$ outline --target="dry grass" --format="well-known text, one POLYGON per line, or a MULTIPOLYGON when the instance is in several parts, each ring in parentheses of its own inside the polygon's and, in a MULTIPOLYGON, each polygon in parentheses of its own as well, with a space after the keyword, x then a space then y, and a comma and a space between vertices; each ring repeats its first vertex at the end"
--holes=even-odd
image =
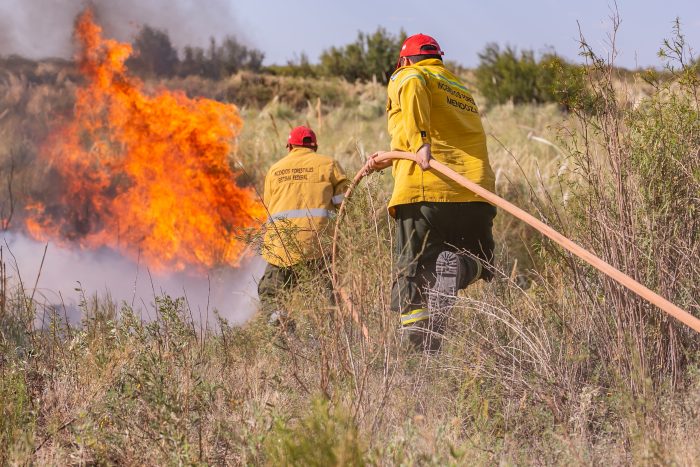
MULTIPOLYGON (((313 276, 288 298, 298 326, 295 334, 277 334, 257 319, 240 328, 220 321, 214 330, 202 330, 181 301, 161 296, 151 313, 156 319, 144 323, 133 310, 102 300, 85 299, 81 327, 67 327, 60 311, 30 298, 30 284, 19 284, 5 250, 10 279, 0 292, 0 457, 7 464, 117 463, 122 464, 452 465, 475 464, 695 464, 700 456, 698 404, 700 400, 697 338, 502 214, 495 219, 500 273, 492 283, 471 287, 454 309, 444 351, 433 358, 410 352, 402 341, 388 303, 392 271, 392 223, 385 208, 392 184, 389 173, 370 176, 356 192, 341 232, 341 278, 369 330, 370 342, 363 339, 355 323, 326 301, 313 276), (50 325, 37 330, 33 317, 38 311, 54 318, 50 325)), ((484 117, 499 193, 542 218, 688 309, 698 312, 698 157, 697 83, 657 89, 643 102, 632 88, 634 106, 621 101, 622 88, 610 93, 611 71, 599 62, 591 86, 601 101, 600 113, 563 115, 555 106, 492 107, 484 117)), ((337 157, 350 174, 360 167, 365 153, 387 147, 383 89, 377 85, 337 85, 338 101, 279 97, 260 107, 247 105, 242 111, 246 123, 233 159, 247 171, 249 183, 260 184, 266 168, 283 154, 288 127, 307 122, 319 131, 320 151, 337 157)), ((23 193, 34 191, 32 157, 39 139, 28 135, 44 132, 51 106, 70 105, 59 82, 35 84, 13 75, 4 79, 6 115, 0 118, 0 162, 26 160, 14 170, 15 221, 21 218, 23 193)), ((8 198, 0 197, 0 214, 6 218, 8 198)))

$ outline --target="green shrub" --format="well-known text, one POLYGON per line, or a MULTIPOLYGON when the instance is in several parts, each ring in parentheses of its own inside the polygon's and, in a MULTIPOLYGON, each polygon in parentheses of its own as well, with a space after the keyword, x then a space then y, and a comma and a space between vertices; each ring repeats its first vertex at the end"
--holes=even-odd
MULTIPOLYGON (((586 70, 586 80, 596 106, 594 115, 577 106, 573 110, 583 131, 569 148, 578 186, 572 212, 577 219, 576 231, 581 235, 579 241, 600 257, 686 310, 700 309, 697 291, 700 275, 697 259, 700 248, 700 225, 698 221, 700 182, 700 82, 696 72, 685 58, 688 47, 677 30, 673 41, 667 41, 662 56, 669 58, 668 79, 651 83, 656 87, 650 95, 631 104, 619 95, 615 81, 617 74, 613 64, 597 55, 585 41, 581 44, 589 64, 586 70)), ((607 371, 624 381, 635 396, 649 394, 649 387, 677 387, 683 384, 681 375, 699 347, 697 336, 675 320, 597 274, 583 273, 571 263, 575 273, 587 276, 585 287, 577 286, 581 301, 591 300, 587 308, 595 311, 595 351, 608 366, 607 371), (599 290, 592 296, 590 290, 599 290)))
POLYGON ((476 71, 477 86, 490 104, 501 104, 511 101, 515 104, 558 102, 568 108, 584 99, 584 87, 583 71, 581 67, 570 64, 553 53, 544 54, 538 61, 532 50, 517 51, 514 47, 508 46, 503 50, 496 44, 490 43, 479 55, 480 63, 476 71))
POLYGON ((286 76, 312 78, 317 78, 320 71, 318 65, 311 63, 307 54, 302 52, 298 59, 289 60, 286 65, 271 65, 264 68, 263 72, 275 75, 286 76))
POLYGON ((295 425, 288 422, 278 421, 272 433, 266 441, 267 462, 271 465, 330 466, 345 466, 364 465, 365 450, 359 438, 357 428, 351 417, 338 409, 331 409, 325 400, 319 398, 314 401, 308 414, 295 425))
POLYGON ((184 48, 184 56, 179 65, 179 76, 197 75, 212 79, 221 79, 243 70, 258 71, 262 68, 262 62, 265 54, 259 50, 245 46, 232 36, 226 36, 219 45, 214 38, 210 38, 210 44, 207 50, 197 47, 188 46, 184 48))
POLYGON ((31 395, 24 372, 18 368, 12 368, 0 376, 0 462, 4 464, 7 460, 13 447, 21 444, 22 441, 31 442, 32 434, 35 429, 35 412, 32 407, 31 395))
POLYGON ((351 82, 359 80, 364 81, 375 79, 385 83, 395 67, 400 48, 406 37, 406 33, 402 31, 396 36, 389 34, 385 29, 380 27, 373 34, 359 33, 355 42, 339 48, 333 47, 324 51, 320 58, 321 73, 328 76, 340 76, 351 82))
POLYGON ((514 104, 534 102, 539 101, 537 93, 538 67, 532 51, 522 51, 519 57, 516 48, 508 46, 502 52, 498 44, 488 44, 484 50, 479 55, 480 63, 476 71, 476 76, 479 89, 491 103, 500 104, 512 100, 514 104))

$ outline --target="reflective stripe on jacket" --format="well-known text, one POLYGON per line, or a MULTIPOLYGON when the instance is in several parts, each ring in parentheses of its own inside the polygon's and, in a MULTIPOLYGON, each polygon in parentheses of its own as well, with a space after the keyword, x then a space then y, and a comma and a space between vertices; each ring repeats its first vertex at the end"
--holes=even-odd
MULTIPOLYGON (((416 153, 424 143, 430 144, 433 157, 486 189, 493 191, 495 178, 488 159, 485 134, 476 104, 470 92, 458 78, 445 68, 441 60, 428 58, 410 66, 400 68, 392 75, 388 87, 387 114, 392 150, 416 153)), ((486 201, 440 174, 429 171, 423 172, 418 165, 410 161, 393 161, 394 191, 388 206, 393 216, 393 206, 424 201, 441 202, 486 201)))
POLYGON ((265 178, 264 201, 269 213, 268 223, 263 242, 262 255, 267 262, 280 267, 288 267, 303 261, 309 261, 321 257, 324 251, 323 244, 329 224, 329 219, 343 199, 343 195, 348 185, 347 177, 337 162, 327 156, 320 155, 307 148, 295 148, 270 168, 265 178))

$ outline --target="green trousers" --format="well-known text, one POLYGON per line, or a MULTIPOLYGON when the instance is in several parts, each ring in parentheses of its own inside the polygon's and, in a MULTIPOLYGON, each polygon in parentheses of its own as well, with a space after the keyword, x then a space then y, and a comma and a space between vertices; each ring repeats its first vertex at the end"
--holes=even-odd
POLYGON ((284 309, 285 294, 290 292, 303 281, 312 280, 322 289, 322 295, 328 296, 333 303, 333 293, 329 274, 322 260, 315 260, 288 267, 281 267, 268 264, 258 284, 258 293, 263 311, 267 317, 273 312, 284 309))
MULTIPOLYGON (((481 261, 483 267, 481 278, 488 281, 494 276, 490 269, 493 261, 494 243, 492 232, 493 220, 496 214, 496 208, 488 203, 480 202, 422 202, 396 206, 395 216, 396 220, 395 280, 393 284, 391 305, 393 310, 404 314, 427 308, 427 290, 435 282, 435 262, 440 252, 447 250, 474 255, 481 261)), ((466 278, 468 283, 479 278, 466 278)))

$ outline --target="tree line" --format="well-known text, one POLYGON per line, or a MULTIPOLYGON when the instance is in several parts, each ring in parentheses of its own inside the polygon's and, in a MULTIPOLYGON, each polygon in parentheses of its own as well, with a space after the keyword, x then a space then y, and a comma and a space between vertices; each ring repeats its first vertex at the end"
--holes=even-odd
POLYGON ((264 55, 262 51, 244 45, 233 36, 227 36, 219 43, 212 37, 207 48, 200 47, 186 46, 181 57, 166 31, 144 25, 133 40, 134 55, 126 62, 130 69, 141 76, 151 78, 156 77, 163 78, 196 75, 212 79, 219 79, 236 73, 241 70, 261 71, 264 55))
MULTIPOLYGON (((358 32, 357 38, 347 45, 328 48, 322 52, 317 63, 313 63, 305 53, 283 65, 263 66, 264 52, 243 44, 233 36, 228 36, 218 42, 212 37, 207 48, 188 46, 179 54, 167 32, 145 25, 133 40, 135 53, 128 63, 130 68, 143 77, 181 77, 194 75, 217 80, 244 70, 275 75, 309 77, 339 77, 351 82, 375 80, 386 84, 395 67, 400 48, 407 35, 404 30, 395 35, 380 27, 373 33, 358 32)), ((575 100, 581 98, 584 85, 582 67, 568 62, 553 52, 544 53, 538 58, 532 50, 518 50, 511 46, 501 47, 496 44, 487 44, 479 56, 479 64, 475 71, 476 86, 489 103, 497 104, 511 101, 515 103, 536 103, 559 102, 568 107, 575 100)), ((451 68, 461 68, 454 63, 451 68)))
POLYGON ((322 52, 318 64, 312 64, 306 54, 302 53, 298 59, 289 61, 284 65, 274 65, 263 68, 264 52, 245 45, 233 36, 227 36, 218 42, 212 37, 207 48, 188 46, 179 54, 166 31, 144 25, 133 40, 134 54, 129 60, 128 65, 131 70, 144 77, 167 77, 196 75, 212 79, 220 79, 242 70, 280 75, 316 77, 338 76, 350 81, 375 79, 379 81, 386 82, 395 65, 398 52, 406 36, 405 31, 395 35, 380 27, 373 33, 359 32, 356 40, 345 46, 328 48, 322 52))

